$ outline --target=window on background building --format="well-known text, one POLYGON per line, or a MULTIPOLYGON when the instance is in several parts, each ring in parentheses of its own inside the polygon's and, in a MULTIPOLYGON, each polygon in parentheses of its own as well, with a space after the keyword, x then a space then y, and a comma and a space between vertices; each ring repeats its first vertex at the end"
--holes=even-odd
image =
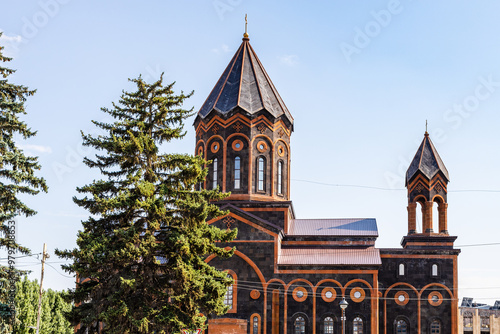
POLYGON ((217 173, 218 169, 217 162, 218 162, 216 157, 213 161, 213 187, 211 188, 216 189, 217 187, 217 173))
POLYGON ((326 317, 324 320, 324 334, 334 334, 334 322, 332 317, 326 317))
POLYGON ((300 316, 296 318, 294 324, 294 334, 305 334, 305 319, 302 317, 300 316))
POLYGON ((363 334, 363 320, 359 317, 355 317, 353 321, 353 334, 363 334))
POLYGON ((404 276, 405 274, 405 265, 404 263, 400 263, 399 266, 399 276, 404 276))
POLYGON ((240 161, 240 157, 235 157, 234 162, 234 189, 240 189, 240 174, 241 168, 240 161))
POLYGON ((431 324, 431 334, 441 334, 441 324, 438 320, 434 320, 431 324))
POLYGON ((256 316, 254 316, 252 320, 252 334, 259 334, 259 318, 256 316))
POLYGON ((408 325, 406 321, 404 320, 398 320, 396 324, 396 333, 408 333, 408 325))
POLYGON ((481 326, 481 330, 488 329, 490 328, 490 318, 487 316, 481 316, 480 319, 481 326))
POLYGON ((265 168, 265 161, 263 157, 259 157, 258 160, 258 176, 257 174, 258 181, 257 179, 258 187, 258 191, 264 191, 264 180, 265 172, 264 174, 265 168))
POLYGON ((463 325, 465 330, 472 330, 473 322, 473 317, 471 313, 469 312, 465 312, 463 316, 463 325))
POLYGON ((283 194, 282 182, 283 168, 283 163, 284 162, 280 161, 278 163, 278 185, 277 190, 279 195, 283 194))
POLYGON ((432 276, 438 276, 438 266, 437 264, 433 264, 432 267, 432 276))

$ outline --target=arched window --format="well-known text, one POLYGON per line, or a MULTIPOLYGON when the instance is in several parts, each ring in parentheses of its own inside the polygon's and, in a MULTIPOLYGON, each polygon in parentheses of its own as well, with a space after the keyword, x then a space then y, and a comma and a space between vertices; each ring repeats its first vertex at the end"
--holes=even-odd
POLYGON ((217 173, 218 167, 217 165, 218 161, 216 157, 213 161, 213 187, 211 188, 216 189, 217 187, 217 173))
POLYGON ((398 274, 400 276, 404 276, 405 274, 405 265, 404 263, 400 263, 399 265, 399 269, 398 274))
POLYGON ((257 190, 260 191, 265 191, 265 179, 264 181, 265 175, 265 161, 263 157, 259 157, 258 160, 258 164, 257 183, 257 190))
POLYGON ((224 297, 224 304, 228 306, 229 308, 228 313, 235 313, 237 312, 236 308, 237 304, 236 296, 237 298, 237 279, 236 275, 233 271, 229 270, 227 270, 228 275, 227 276, 228 278, 232 278, 234 282, 233 283, 233 284, 228 287, 226 293, 224 297))
POLYGON ((260 334, 260 319, 259 315, 255 314, 253 314, 251 320, 251 327, 252 325, 251 333, 254 334, 260 334))
POLYGON ((305 334, 305 319, 301 316, 300 316, 296 318, 294 322, 294 334, 305 334))
POLYGON ((229 306, 229 310, 231 310, 233 305, 233 285, 229 286, 224 298, 224 304, 227 306, 229 306))
POLYGON ((278 184, 277 191, 279 195, 282 195, 283 193, 283 184, 282 180, 283 172, 283 161, 279 161, 278 164, 278 181, 277 179, 278 184))
POLYGON ((363 320, 359 317, 355 317, 353 321, 353 334, 363 334, 363 320))
POLYGON ((408 325, 406 321, 402 319, 396 322, 396 333, 404 333, 404 334, 408 333, 408 325))
POLYGON ((441 325, 440 321, 436 320, 434 320, 431 324, 431 334, 441 334, 441 325))
POLYGON ((324 328, 324 334, 334 334, 334 321, 332 317, 326 317, 323 322, 324 328))
POLYGON ((240 182, 241 174, 240 176, 241 168, 241 164, 240 166, 241 160, 240 162, 240 157, 235 157, 234 162, 234 189, 240 189, 240 182))
POLYGON ((436 264, 432 264, 432 267, 431 274, 433 277, 438 276, 438 265, 436 264))

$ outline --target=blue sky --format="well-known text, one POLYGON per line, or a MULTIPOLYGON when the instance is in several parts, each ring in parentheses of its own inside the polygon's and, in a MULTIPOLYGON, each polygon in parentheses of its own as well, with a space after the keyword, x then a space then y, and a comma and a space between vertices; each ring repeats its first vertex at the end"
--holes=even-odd
MULTIPOLYGON (((450 173, 448 230, 457 237, 457 246, 500 242, 500 230, 497 209, 500 198, 499 156, 500 136, 500 86, 499 1, 444 1, 436 2, 412 0, 355 2, 349 1, 255 1, 241 0, 167 1, 102 1, 42 0, 18 2, 5 1, 0 4, 0 29, 4 34, 0 42, 14 59, 9 66, 18 70, 9 80, 38 90, 28 101, 26 121, 39 135, 23 144, 26 151, 39 156, 43 174, 49 185, 49 193, 25 200, 40 213, 29 219, 19 218, 18 240, 39 254, 45 241, 51 254, 55 248, 72 248, 75 244, 76 234, 87 214, 71 202, 77 188, 100 176, 82 164, 82 158, 89 152, 81 146, 80 130, 96 133, 90 121, 104 119, 100 107, 108 107, 119 98, 121 91, 134 88, 126 80, 141 75, 152 82, 164 71, 166 82, 175 81, 177 90, 196 91, 186 105, 198 110, 239 45, 244 31, 244 14, 248 14, 250 42, 295 119, 295 131, 292 136, 292 183, 291 194, 297 218, 348 217, 377 219, 379 231, 378 247, 397 248, 407 229, 407 202, 403 176, 423 137, 427 119, 431 137, 450 173)), ((500 297, 500 269, 494 260, 500 245, 463 247, 459 260, 460 297, 467 296, 491 304, 500 297)), ((44 286, 55 289, 72 288, 74 279, 64 277, 57 256, 51 255, 44 286)), ((167 152, 194 152, 194 135, 191 119, 186 126, 188 133, 184 141, 165 146, 167 152)), ((17 261, 20 268, 33 270, 32 278, 39 277, 40 266, 33 257, 17 261)))

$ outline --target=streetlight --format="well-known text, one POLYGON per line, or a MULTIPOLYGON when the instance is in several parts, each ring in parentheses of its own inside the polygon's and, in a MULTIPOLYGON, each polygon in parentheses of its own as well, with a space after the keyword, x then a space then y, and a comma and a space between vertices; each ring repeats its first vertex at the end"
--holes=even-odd
POLYGON ((345 297, 342 297, 344 298, 340 301, 339 305, 342 310, 342 318, 341 316, 342 324, 342 334, 345 334, 345 319, 346 321, 345 312, 346 307, 347 309, 348 303, 345 299, 345 297))

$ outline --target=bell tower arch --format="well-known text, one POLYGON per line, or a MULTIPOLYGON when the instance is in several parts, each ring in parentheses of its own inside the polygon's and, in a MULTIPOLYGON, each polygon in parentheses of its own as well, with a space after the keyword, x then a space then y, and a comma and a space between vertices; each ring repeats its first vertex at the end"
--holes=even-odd
POLYGON ((449 182, 449 174, 426 130, 423 140, 416 153, 406 173, 405 184, 407 189, 408 203, 407 209, 408 213, 408 233, 403 239, 403 247, 415 247, 418 245, 422 247, 431 246, 436 246, 435 242, 442 242, 445 238, 447 242, 442 245, 449 245, 453 246, 453 242, 457 237, 450 237, 448 232, 447 215, 448 202, 447 201, 447 186, 449 182), (420 222, 416 217, 421 216, 420 222), (421 212, 420 216, 417 211, 421 212))

